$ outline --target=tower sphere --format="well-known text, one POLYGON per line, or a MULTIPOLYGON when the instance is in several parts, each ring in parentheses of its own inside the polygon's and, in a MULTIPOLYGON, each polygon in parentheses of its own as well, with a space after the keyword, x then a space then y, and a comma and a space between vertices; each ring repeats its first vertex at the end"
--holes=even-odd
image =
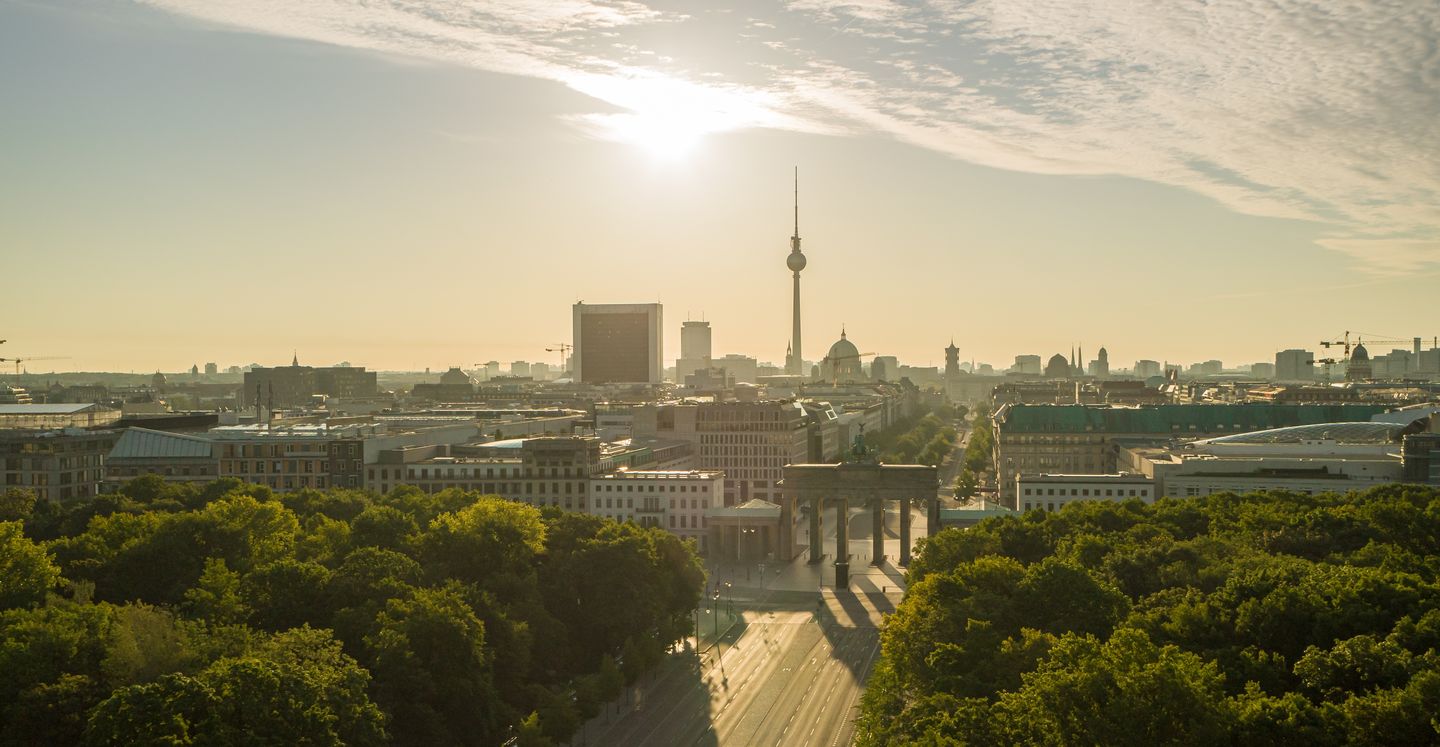
POLYGON ((804 255, 800 251, 796 250, 790 253, 787 258, 787 267, 794 272, 798 272, 802 270, 806 267, 807 261, 804 255))

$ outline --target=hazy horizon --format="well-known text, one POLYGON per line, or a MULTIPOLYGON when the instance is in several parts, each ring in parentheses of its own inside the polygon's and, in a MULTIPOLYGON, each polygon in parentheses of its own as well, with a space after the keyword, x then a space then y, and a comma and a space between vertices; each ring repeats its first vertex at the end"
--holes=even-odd
POLYGON ((488 360, 558 362, 544 347, 569 340, 572 303, 664 303, 666 365, 678 355, 680 322, 704 316, 714 327, 714 350, 782 364, 790 323, 791 168, 799 166, 806 359, 819 360, 844 327, 861 351, 936 366, 953 338, 962 358, 1007 367, 1016 355, 1108 351, 1113 369, 1145 359, 1246 365, 1350 331, 1430 343, 1440 325, 1415 313, 1440 275, 1440 66, 1426 41, 1440 23, 1440 8, 1420 4, 1320 11, 1302 3, 1178 3, 1145 9, 1118 2, 926 4, 816 0, 697 9, 676 3, 500 2, 464 9, 446 4, 160 0, 132 3, 0 3, 0 162, 0 237, 7 281, 0 303, 0 356, 68 356, 27 370, 150 371, 221 365, 349 362, 375 370, 436 370, 488 360))

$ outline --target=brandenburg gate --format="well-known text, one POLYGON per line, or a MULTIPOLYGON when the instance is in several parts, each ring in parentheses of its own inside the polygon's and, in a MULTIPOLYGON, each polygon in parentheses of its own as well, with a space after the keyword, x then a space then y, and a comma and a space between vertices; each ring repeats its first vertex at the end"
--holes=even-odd
POLYGON ((858 439, 854 460, 833 464, 794 464, 783 467, 779 547, 786 560, 793 560, 801 551, 795 540, 794 518, 799 505, 808 506, 809 534, 809 563, 815 564, 823 561, 823 511, 827 506, 835 509, 836 535, 834 561, 837 588, 847 588, 849 579, 848 523, 850 507, 868 507, 871 513, 872 566, 882 566, 885 560, 884 537, 884 514, 888 500, 899 503, 900 565, 908 565, 911 556, 910 513, 912 502, 926 506, 927 531, 932 534, 939 531, 938 475, 936 467, 924 465, 891 465, 867 461, 862 440, 858 439))

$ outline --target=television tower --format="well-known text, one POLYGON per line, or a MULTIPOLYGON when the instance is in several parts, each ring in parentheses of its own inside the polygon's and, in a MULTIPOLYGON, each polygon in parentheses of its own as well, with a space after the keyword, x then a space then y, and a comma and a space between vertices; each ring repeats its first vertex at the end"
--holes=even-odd
POLYGON ((786 374, 797 376, 804 375, 801 341, 801 319, 800 274, 807 264, 806 258, 801 251, 801 241, 798 230, 798 166, 795 170, 795 182, 794 205, 795 224, 794 233, 791 238, 791 251, 787 258, 786 264, 793 274, 793 306, 792 339, 786 363, 786 374))

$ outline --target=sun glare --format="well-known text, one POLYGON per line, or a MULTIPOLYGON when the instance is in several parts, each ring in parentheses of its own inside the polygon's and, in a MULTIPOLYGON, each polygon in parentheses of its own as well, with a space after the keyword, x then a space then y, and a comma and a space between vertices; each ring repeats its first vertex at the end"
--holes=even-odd
POLYGON ((693 152, 706 135, 747 127, 774 126, 777 115, 754 92, 695 83, 659 74, 631 72, 619 75, 589 75, 568 81, 573 88, 624 109, 616 113, 585 115, 581 119, 597 137, 636 146, 661 159, 680 159, 693 152))
POLYGON ((656 157, 668 160, 678 159, 689 155, 706 134, 713 132, 716 128, 707 125, 703 118, 668 112, 648 112, 596 116, 591 120, 603 128, 608 139, 638 147, 656 157))

